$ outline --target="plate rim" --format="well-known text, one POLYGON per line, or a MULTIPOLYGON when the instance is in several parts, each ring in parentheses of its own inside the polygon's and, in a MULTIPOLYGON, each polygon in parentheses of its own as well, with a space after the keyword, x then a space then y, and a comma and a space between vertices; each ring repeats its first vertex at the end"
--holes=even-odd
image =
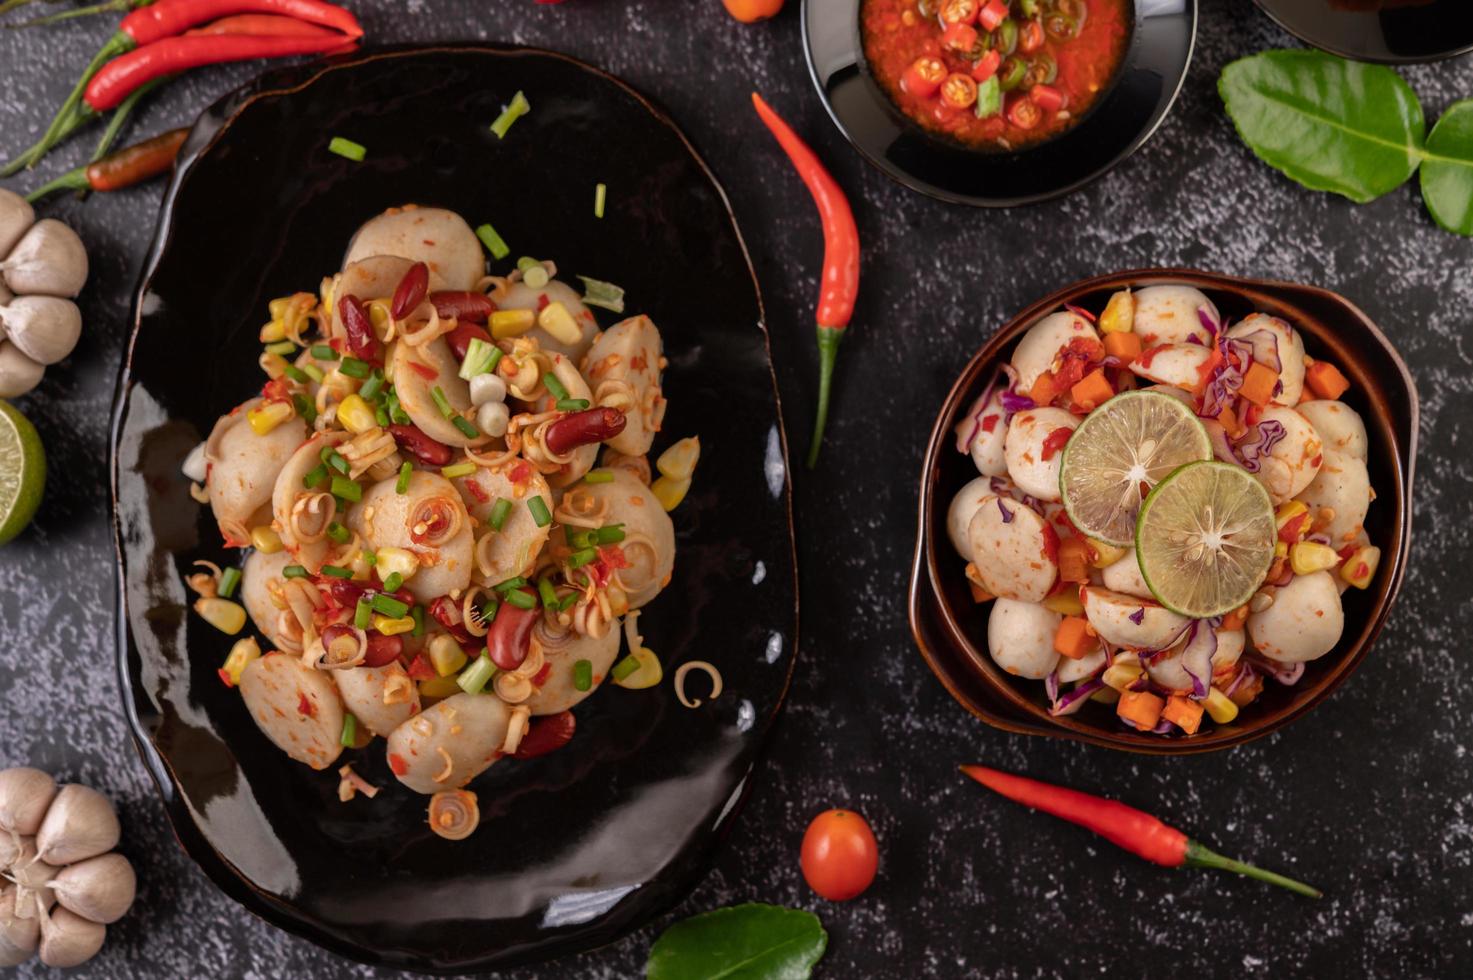
POLYGON ((154 785, 176 842, 212 884, 260 920, 349 960, 430 975, 450 975, 543 962, 607 946, 637 931, 684 900, 710 872, 712 860, 745 806, 757 772, 770 750, 775 727, 788 700, 801 651, 801 583, 793 512, 794 500, 790 450, 762 291, 749 247, 727 190, 708 161, 673 117, 648 95, 620 77, 581 58, 537 46, 486 41, 448 43, 373 45, 348 54, 267 70, 215 99, 195 117, 160 201, 157 221, 131 298, 127 339, 115 382, 108 429, 108 476, 114 586, 114 666, 129 736, 154 785), (749 278, 758 313, 755 326, 761 338, 783 464, 783 509, 793 586, 791 651, 776 701, 766 717, 757 747, 731 792, 732 802, 706 832, 701 858, 673 884, 665 901, 626 922, 529 950, 510 947, 450 965, 391 955, 338 937, 322 927, 319 920, 261 890, 207 840, 189 810, 171 766, 150 737, 139 716, 129 662, 133 639, 129 624, 124 530, 119 498, 123 426, 131 400, 133 358, 142 326, 145 299, 173 235, 176 196, 202 157, 211 151, 239 116, 259 100, 297 94, 330 73, 400 58, 466 54, 514 58, 545 58, 565 64, 615 86, 676 137, 716 195, 727 218, 749 278))
POLYGON ((1286 22, 1273 5, 1273 0, 1254 0, 1255 5, 1275 26, 1310 48, 1328 53, 1349 60, 1372 64, 1399 66, 1422 64, 1435 64, 1473 53, 1473 42, 1451 49, 1424 56, 1372 55, 1362 51, 1356 51, 1336 45, 1327 45, 1311 38, 1286 22))

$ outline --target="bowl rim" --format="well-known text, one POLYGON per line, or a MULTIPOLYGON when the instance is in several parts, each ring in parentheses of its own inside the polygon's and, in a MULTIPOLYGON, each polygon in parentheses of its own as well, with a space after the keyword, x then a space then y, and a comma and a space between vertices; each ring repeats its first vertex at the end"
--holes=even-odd
POLYGON ((1338 44, 1333 44, 1311 36, 1300 28, 1289 23, 1275 0, 1254 0, 1254 5, 1278 27, 1306 45, 1346 59, 1371 63, 1398 66, 1420 64, 1433 64, 1466 55, 1473 51, 1473 41, 1454 47, 1424 55, 1386 55, 1373 53, 1338 44))
MULTIPOLYGON (((831 122, 864 160, 893 182, 910 191, 949 203, 988 208, 1003 208, 1040 203, 1067 196, 1113 171, 1138 151, 1164 125, 1183 89, 1195 52, 1199 17, 1198 0, 1183 0, 1182 11, 1161 12, 1187 18, 1186 47, 1180 54, 1180 65, 1166 81, 1145 124, 1104 163, 1064 183, 1044 190, 1004 197, 993 197, 949 189, 922 177, 889 158, 880 146, 871 146, 846 123, 829 92, 828 81, 843 72, 853 70, 868 77, 861 41, 857 44, 858 54, 821 71, 812 24, 817 3, 841 2, 854 7, 855 35, 860 36, 858 21, 863 0, 803 0, 799 16, 805 62, 810 79, 831 122)), ((899 133, 914 133, 924 140, 929 151, 1014 160, 1013 166, 1026 166, 1036 159, 1030 151, 1059 143, 1068 138, 1068 132, 1008 155, 948 144, 908 119, 895 125, 899 133)), ((1110 86, 1117 89, 1124 74, 1130 69, 1139 33, 1137 29, 1110 86)), ((871 81, 871 99, 885 104, 891 116, 903 115, 871 81)), ((1137 24, 1147 0, 1131 0, 1137 24)), ((1160 72, 1152 70, 1150 74, 1164 78, 1160 72)))
POLYGON ((1359 666, 1385 624, 1405 576, 1412 536, 1412 496, 1420 409, 1416 386, 1407 366, 1380 328, 1354 303, 1333 291, 1303 284, 1230 275, 1185 268, 1143 268, 1103 274, 1074 282, 1034 301, 990 335, 960 373, 937 414, 922 465, 916 541, 908 593, 908 612, 913 639, 932 672, 961 704, 987 724, 1010 732, 1065 738, 1141 754, 1186 755, 1225 749, 1260 738, 1303 716, 1330 696, 1359 666), (951 447, 951 421, 961 405, 973 392, 979 377, 1036 320, 1080 296, 1123 286, 1173 282, 1254 299, 1277 296, 1279 305, 1294 305, 1284 294, 1301 294, 1334 304, 1359 323, 1398 375, 1410 404, 1404 440, 1392 420, 1376 415, 1379 432, 1390 436, 1384 453, 1393 475, 1394 494, 1386 494, 1397 538, 1394 547, 1382 549, 1382 586, 1360 635, 1301 702, 1270 715, 1198 736, 1167 739, 1084 724, 1071 716, 1051 717, 1045 707, 1023 696, 964 632, 940 587, 940 556, 934 546, 939 511, 935 499, 940 460, 951 447), (959 682, 944 655, 972 667, 970 673, 995 700, 987 705, 959 682))

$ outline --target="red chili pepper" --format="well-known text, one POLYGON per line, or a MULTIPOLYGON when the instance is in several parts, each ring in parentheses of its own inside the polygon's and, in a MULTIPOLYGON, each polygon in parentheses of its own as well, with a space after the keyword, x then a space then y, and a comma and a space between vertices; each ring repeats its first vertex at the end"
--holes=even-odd
MULTIPOLYGON (((543 617, 540 608, 522 609, 504 601, 486 636, 487 653, 494 664, 504 670, 516 670, 527 657, 533 626, 543 617)), ((531 596, 536 594, 527 589, 521 589, 522 593, 531 596)))
POLYGON ((180 147, 188 135, 188 127, 166 132, 147 140, 110 154, 90 164, 75 168, 27 195, 25 200, 34 202, 56 191, 69 190, 108 192, 130 187, 167 172, 171 169, 180 147))
MULTIPOLYGON (((448 336, 453 349, 455 345, 455 336, 475 323, 485 323, 497 308, 496 304, 483 294, 466 291, 437 291, 428 297, 441 318, 456 318, 462 324, 448 336)), ((489 343, 492 338, 483 330, 468 335, 457 358, 461 359, 464 355, 463 347, 468 346, 469 336, 475 336, 489 343)))
POLYGON ((338 311, 344 327, 349 348, 356 357, 369 361, 376 360, 379 355, 379 343, 374 334, 371 320, 364 305, 358 298, 350 294, 346 294, 338 299, 338 311))
POLYGON ((427 292, 429 271, 425 262, 415 262, 405 274, 396 288, 391 301, 391 315, 396 319, 402 319, 410 314, 424 299, 427 292))
POLYGON ((119 33, 127 36, 139 47, 161 39, 173 37, 193 27, 233 15, 252 13, 273 14, 326 27, 354 39, 362 37, 363 31, 356 17, 348 10, 320 0, 160 0, 129 14, 120 24, 119 33))
POLYGON ((413 456, 422 463, 432 466, 444 466, 449 464, 453 454, 449 447, 435 440, 413 425, 389 425, 388 430, 401 450, 413 456))
POLYGON ((1297 881, 1217 854, 1151 815, 1122 803, 978 765, 962 765, 961 771, 983 785, 1014 801, 1082 826, 1146 860, 1167 867, 1209 867, 1230 871, 1283 887, 1300 894, 1316 898, 1323 897, 1319 890, 1297 881))
POLYGON ((419 681, 433 679, 439 675, 434 667, 422 652, 414 658, 407 668, 407 674, 412 680, 419 681))
POLYGON ((391 770, 396 776, 405 774, 408 769, 408 765, 401 755, 393 753, 388 753, 387 760, 391 770))
POLYGON ((757 112, 789 157, 813 198, 822 219, 825 242, 825 253, 819 301, 816 314, 820 363, 820 384, 814 434, 807 462, 810 469, 816 464, 827 417, 833 369, 839 344, 852 315, 859 284, 860 248, 858 233, 849 203, 842 190, 811 150, 755 91, 751 97, 757 112))
POLYGON ((222 18, 206 25, 185 32, 185 36, 250 35, 259 36, 337 36, 332 29, 291 17, 274 14, 240 14, 222 18))
POLYGON ((610 407, 598 407, 568 414, 548 427, 543 437, 546 448, 554 455, 564 455, 581 446, 603 442, 616 436, 623 431, 628 421, 623 412, 610 407))
POLYGON ((573 737, 576 727, 576 718, 570 710, 533 719, 527 732, 523 737, 513 757, 524 759, 533 758, 545 755, 566 745, 573 737))

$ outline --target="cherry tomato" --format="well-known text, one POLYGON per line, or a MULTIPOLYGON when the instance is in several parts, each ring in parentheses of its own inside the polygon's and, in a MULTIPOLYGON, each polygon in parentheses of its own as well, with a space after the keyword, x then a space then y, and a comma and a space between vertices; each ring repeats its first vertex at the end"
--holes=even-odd
POLYGON ((735 19, 744 23, 753 23, 773 17, 782 9, 784 0, 723 0, 724 5, 729 14, 735 19))
POLYGON ((922 56, 910 65, 902 75, 901 85, 905 91, 920 98, 925 99, 934 96, 947 76, 947 67, 939 58, 922 56))
POLYGON ((965 109, 971 107, 977 100, 978 88, 977 84, 970 76, 955 71, 947 77, 941 88, 941 101, 948 106, 957 109, 965 109))
POLYGON ((1037 104, 1029 98, 1025 97, 1014 101, 1008 111, 1008 120, 1019 129, 1029 130, 1035 128, 1041 120, 1042 113, 1037 104))
POLYGON ((819 814, 808 827, 802 842, 800 865, 806 881, 815 893, 830 901, 846 901, 861 895, 875 879, 879 860, 877 843, 869 825, 861 815, 851 810, 833 809, 819 814))

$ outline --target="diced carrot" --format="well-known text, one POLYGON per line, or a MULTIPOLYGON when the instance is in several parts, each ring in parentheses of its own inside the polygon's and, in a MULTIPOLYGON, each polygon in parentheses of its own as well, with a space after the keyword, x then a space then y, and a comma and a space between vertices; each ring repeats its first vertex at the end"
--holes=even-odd
POLYGON ((1243 628, 1249 613, 1249 606, 1245 604, 1225 615, 1220 630, 1225 631, 1239 630, 1243 628))
POLYGON ((974 601, 978 603, 983 603, 995 599, 995 597, 974 583, 968 582, 969 588, 974 601))
POLYGON ((1224 408, 1217 418, 1230 438, 1236 438, 1242 435, 1246 430, 1230 406, 1224 408))
POLYGON ((1109 400, 1115 393, 1105 376, 1103 370, 1097 368, 1074 385, 1071 389, 1070 396, 1075 404, 1090 411, 1109 400))
POLYGON ((1263 364, 1255 361, 1245 374, 1239 394, 1252 403, 1261 407, 1267 404, 1273 396, 1273 392, 1278 380, 1277 373, 1263 364))
POLYGON ((1097 639, 1089 632, 1087 620, 1081 616, 1067 616, 1059 623, 1054 640, 1055 650, 1063 656, 1072 659, 1080 659, 1095 650, 1098 644, 1097 639))
POLYGON ((1317 360, 1306 369, 1305 381, 1307 385, 1321 399, 1337 399, 1350 388, 1350 383, 1332 363, 1317 360))
POLYGON ((1181 728, 1188 735, 1193 734, 1198 730, 1204 709, 1202 704, 1181 695, 1173 695, 1168 700, 1161 717, 1181 728))
POLYGON ((1127 691, 1121 692, 1116 713, 1122 718, 1135 724, 1137 728, 1148 730, 1153 729, 1160 720, 1165 707, 1165 700, 1149 691, 1127 691))
POLYGON ((1106 333, 1103 338, 1103 344, 1107 354, 1127 363, 1135 359, 1142 352, 1142 342, 1138 334, 1130 332, 1106 333))
POLYGON ((1085 583, 1089 581, 1089 548, 1087 542, 1075 537, 1067 537, 1060 540, 1058 553, 1059 579, 1064 582, 1085 583))
POLYGON ((1038 406, 1046 406, 1052 403, 1057 394, 1052 373, 1046 372, 1038 376, 1030 391, 1028 397, 1038 406))

